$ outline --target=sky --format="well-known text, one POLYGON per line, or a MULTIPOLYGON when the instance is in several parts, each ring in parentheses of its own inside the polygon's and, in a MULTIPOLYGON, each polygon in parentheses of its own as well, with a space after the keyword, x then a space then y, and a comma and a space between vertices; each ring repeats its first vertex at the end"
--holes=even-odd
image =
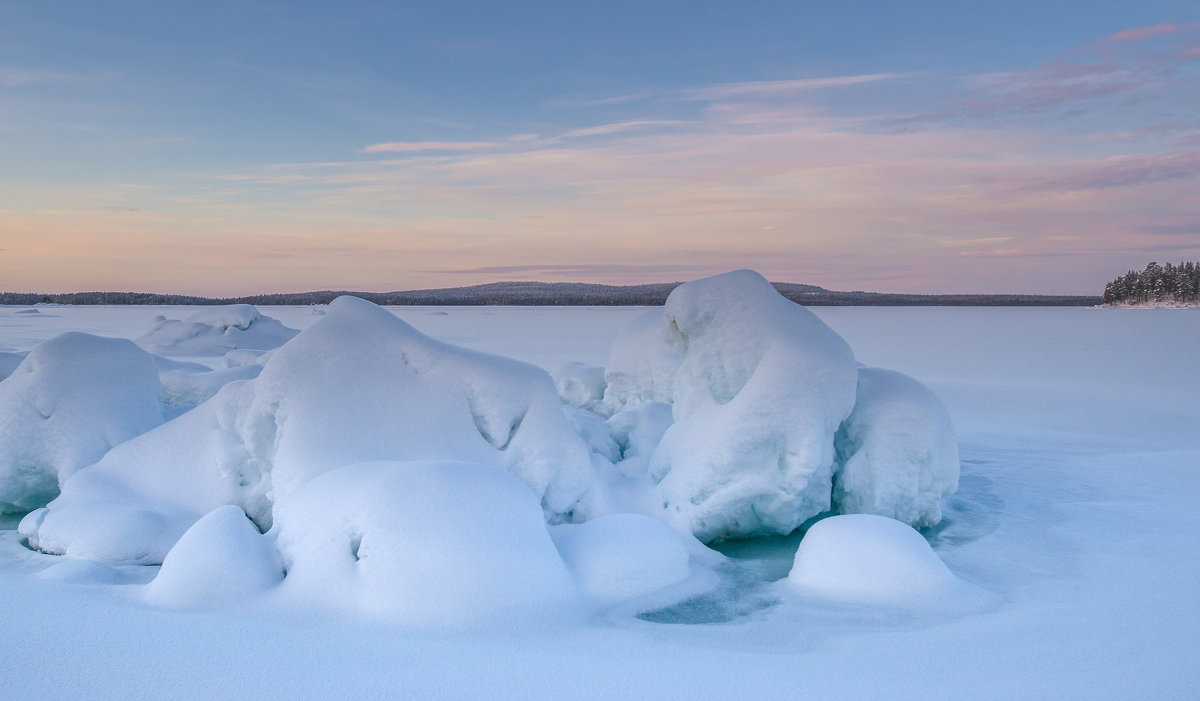
POLYGON ((130 290, 218 296, 331 289, 381 291, 457 286, 505 280, 585 281, 621 284, 683 280, 748 266, 773 279, 852 291, 1100 294, 1106 281, 1146 263, 1200 259, 1200 4, 1192 0, 1038 2, 703 2, 228 2, 0 0, 0 291, 130 290))

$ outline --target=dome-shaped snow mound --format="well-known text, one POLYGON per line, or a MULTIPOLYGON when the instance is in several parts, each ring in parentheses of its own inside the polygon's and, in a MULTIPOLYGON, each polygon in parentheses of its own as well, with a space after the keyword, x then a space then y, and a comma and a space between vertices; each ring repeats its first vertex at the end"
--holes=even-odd
POLYGON ((846 342, 808 310, 784 298, 758 273, 742 270, 683 284, 672 292, 663 311, 667 337, 682 358, 673 385, 674 421, 649 462, 670 520, 703 540, 789 533, 804 521, 830 508, 835 432, 853 406, 857 381, 856 362, 846 342))
POLYGON ((917 381, 900 373, 876 368, 860 368, 857 396, 853 412, 839 431, 836 443, 840 467, 834 477, 834 507, 839 513, 870 513, 889 517, 917 527, 932 526, 941 520, 941 498, 956 490, 960 471, 958 449, 948 411, 935 394, 917 381))
POLYGON ((957 578, 934 552, 926 540, 910 526, 890 518, 867 514, 852 514, 826 518, 813 525, 805 534, 796 553, 787 584, 806 595, 856 604, 910 608, 962 609, 980 605, 989 598, 987 593, 957 578))
POLYGON ((306 483, 279 502, 273 531, 287 571, 281 592, 300 601, 314 601, 391 618, 405 624, 432 627, 466 624, 502 617, 554 619, 579 613, 579 601, 573 582, 549 535, 536 498, 520 480, 491 466, 470 463, 435 461, 407 463, 366 463, 338 468, 306 483))
POLYGON ((229 384, 206 403, 113 451, 63 485, 63 493, 43 511, 32 513, 19 528, 33 546, 45 551, 111 561, 159 562, 173 543, 199 517, 226 503, 239 506, 263 529, 272 523, 272 504, 316 476, 343 465, 374 460, 398 461, 443 459, 482 463, 513 474, 526 484, 552 521, 576 516, 592 478, 588 449, 567 423, 552 380, 544 370, 524 363, 455 347, 428 338, 382 308, 353 297, 341 297, 332 303, 326 316, 269 357, 257 379, 229 384))
POLYGON ((269 589, 281 581, 284 575, 282 562, 270 539, 262 535, 239 507, 228 505, 208 513, 188 529, 165 557, 158 575, 145 588, 146 600, 159 605, 173 607, 205 607, 231 603, 269 589))
POLYGON ((0 513, 25 511, 45 504, 59 491, 59 484, 80 469, 100 459, 110 448, 163 423, 161 397, 163 389, 150 355, 129 341, 69 332, 39 344, 0 385, 0 513))
POLYGON ((288 328, 275 319, 261 315, 254 306, 246 304, 206 307, 183 320, 170 320, 159 317, 154 326, 135 342, 155 354, 173 356, 222 356, 234 349, 268 350, 282 345, 300 332, 294 329, 288 328))

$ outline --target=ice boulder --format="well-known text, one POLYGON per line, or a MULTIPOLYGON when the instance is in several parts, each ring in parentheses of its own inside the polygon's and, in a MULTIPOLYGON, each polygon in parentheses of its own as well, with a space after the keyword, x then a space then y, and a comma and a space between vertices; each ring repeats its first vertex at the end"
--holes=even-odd
POLYGON ((941 498, 957 489, 960 468, 958 449, 948 411, 935 394, 916 380, 894 371, 865 367, 859 369, 857 397, 853 411, 838 433, 836 443, 839 467, 834 476, 833 506, 838 513, 866 513, 889 517, 916 527, 935 526, 941 519, 941 498))
POLYGON ((166 556, 157 577, 144 587, 146 600, 157 605, 174 608, 201 608, 230 604, 268 590, 278 584, 284 576, 283 564, 271 538, 262 535, 239 507, 228 505, 216 509, 203 517, 187 530, 166 556))
POLYGON ((109 449, 162 423, 161 386, 151 356, 129 341, 68 332, 39 344, 0 386, 0 513, 25 511, 45 504, 58 493, 60 484, 79 470, 101 458, 109 449))
POLYGON ((958 578, 951 572, 919 533, 907 525, 890 518, 867 514, 853 514, 829 517, 814 524, 801 540, 786 584, 794 591, 806 596, 852 604, 910 609, 931 609, 949 612, 978 608, 991 602, 990 594, 958 578))
POLYGON ((309 481, 280 501, 273 530, 287 573, 280 592, 298 602, 312 601, 420 627, 455 627, 507 619, 557 619, 578 615, 578 592, 550 537, 537 498, 519 479, 492 466, 465 462, 425 461, 405 463, 373 462, 342 467, 309 481))
POLYGON ((668 520, 706 542, 718 539, 789 533, 807 519, 830 509, 836 432, 853 407, 857 382, 856 363, 848 344, 810 311, 782 297, 760 274, 745 269, 684 284, 672 291, 663 310, 667 337, 682 359, 672 387, 674 421, 650 459, 650 474, 657 482, 668 520))
POLYGON ((283 345, 299 332, 285 326, 275 319, 261 315, 254 306, 246 304, 206 307, 183 320, 171 320, 159 317, 151 329, 135 341, 152 353, 170 356, 223 356, 232 349, 268 350, 283 345))
POLYGON ((39 549, 104 560, 159 562, 173 543, 199 517, 226 503, 239 506, 264 530, 272 525, 274 503, 316 476, 340 466, 367 461, 455 460, 486 464, 515 475, 528 487, 550 520, 567 520, 585 515, 584 498, 593 478, 588 448, 569 425, 549 374, 535 366, 438 342, 423 335, 387 311, 361 299, 343 296, 331 303, 327 315, 272 355, 255 380, 231 382, 204 404, 115 450, 65 485, 59 498, 21 523, 20 531, 39 549))
POLYGON ((680 364, 679 351, 667 342, 662 309, 653 309, 635 318, 628 323, 613 342, 604 375, 605 385, 602 405, 609 414, 636 407, 647 402, 671 403, 675 374, 680 364))
POLYGON ((681 535, 659 520, 636 514, 611 514, 580 524, 565 524, 552 527, 552 535, 561 555, 585 593, 598 604, 606 605, 654 592, 684 581, 691 573, 689 548, 681 535))

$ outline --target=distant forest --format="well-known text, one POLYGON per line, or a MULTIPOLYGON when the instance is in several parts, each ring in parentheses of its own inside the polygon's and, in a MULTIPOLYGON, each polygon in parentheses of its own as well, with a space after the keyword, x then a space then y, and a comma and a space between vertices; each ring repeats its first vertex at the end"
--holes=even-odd
POLYGON ((1200 262, 1183 262, 1177 265, 1169 263, 1162 265, 1152 261, 1141 272, 1132 270, 1110 282, 1104 287, 1103 302, 1107 304, 1123 304, 1132 305, 1167 302, 1186 303, 1196 303, 1200 292, 1200 262))
MULTIPOLYGON (((580 283, 500 282, 467 287, 376 293, 371 292, 331 291, 255 295, 242 297, 220 298, 129 292, 97 292, 54 294, 28 293, 0 293, 0 305, 31 305, 41 303, 80 305, 212 305, 242 303, 258 305, 307 305, 326 304, 341 295, 353 295, 381 305, 471 306, 488 305, 560 306, 661 306, 679 282, 623 286, 580 283)), ((772 283, 784 297, 807 306, 1092 306, 1100 304, 1100 298, 1093 296, 986 294, 935 295, 832 291, 813 285, 790 283, 772 283)))

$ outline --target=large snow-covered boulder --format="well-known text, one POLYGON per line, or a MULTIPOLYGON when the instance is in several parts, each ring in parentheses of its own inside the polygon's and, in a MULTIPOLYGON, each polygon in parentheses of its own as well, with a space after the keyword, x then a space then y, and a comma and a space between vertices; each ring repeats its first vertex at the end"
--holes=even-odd
POLYGON ((60 482, 102 457, 109 449, 162 423, 161 386, 151 356, 129 341, 69 332, 39 344, 0 385, 0 513, 25 511, 45 504, 58 493, 60 482))
POLYGON ((171 356, 222 356, 234 349, 268 350, 282 345, 300 332, 287 327, 275 319, 261 315, 253 305, 236 304, 203 308, 184 320, 171 320, 159 317, 152 328, 136 340, 139 345, 155 354, 171 356))
POLYGON ((662 309, 652 309, 629 322, 614 340, 604 374, 605 383, 602 407, 609 414, 633 408, 648 402, 671 403, 672 389, 680 362, 678 351, 667 341, 662 309))
POLYGON ((839 467, 834 477, 833 507, 840 513, 865 513, 886 516, 916 527, 935 526, 941 519, 941 498, 957 489, 960 468, 958 450, 948 411, 935 394, 919 382, 898 372, 865 367, 858 370, 859 381, 854 409, 837 434, 836 444, 839 467))
POLYGON ((299 602, 314 601, 422 627, 459 626, 506 618, 558 620, 581 613, 579 594, 551 539, 535 496, 519 479, 489 465, 461 462, 430 461, 409 463, 366 463, 342 467, 309 481, 280 501, 273 530, 287 573, 281 592, 299 602))
POLYGON ((550 520, 568 520, 584 515, 581 502, 592 480, 589 450, 567 422, 550 376, 535 366, 438 342, 423 335, 387 311, 360 299, 343 296, 330 305, 328 314, 271 356, 256 379, 228 384, 214 398, 157 429, 123 445, 63 485, 63 493, 44 510, 29 515, 19 528, 35 548, 103 560, 159 562, 176 539, 201 516, 224 504, 237 504, 264 530, 272 524, 272 504, 315 477, 339 466, 368 461, 455 460, 486 464, 515 475, 530 489, 550 520))
POLYGON ((830 508, 836 432, 853 407, 857 382, 856 361, 844 340, 806 309, 783 298, 759 273, 742 270, 683 284, 670 294, 663 312, 667 338, 682 358, 672 387, 674 419, 651 458, 649 465, 669 521, 705 540, 789 533, 804 521, 830 508))

